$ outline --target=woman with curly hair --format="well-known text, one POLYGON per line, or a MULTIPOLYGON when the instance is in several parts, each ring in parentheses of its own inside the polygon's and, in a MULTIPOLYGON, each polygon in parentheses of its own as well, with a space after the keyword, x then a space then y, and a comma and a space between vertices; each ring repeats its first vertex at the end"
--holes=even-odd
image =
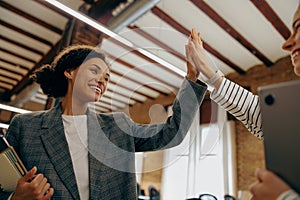
POLYGON ((9 197, 13 200, 22 199, 95 199, 99 200, 114 199, 137 199, 136 188, 135 161, 134 153, 139 152, 159 150, 169 148, 180 144, 184 138, 203 99, 207 88, 205 84, 197 80, 198 73, 196 68, 190 65, 187 66, 187 75, 184 79, 173 105, 173 116, 169 117, 165 123, 159 124, 139 124, 135 123, 123 113, 119 112, 100 114, 95 113, 87 104, 100 100, 105 92, 110 79, 110 67, 104 55, 99 48, 83 45, 73 45, 63 50, 54 60, 52 64, 44 66, 34 73, 33 78, 41 87, 44 93, 51 97, 59 98, 59 103, 49 110, 18 115, 14 117, 7 132, 7 139, 19 155, 29 172, 19 180, 15 192, 0 192, 0 199, 5 199, 9 197))

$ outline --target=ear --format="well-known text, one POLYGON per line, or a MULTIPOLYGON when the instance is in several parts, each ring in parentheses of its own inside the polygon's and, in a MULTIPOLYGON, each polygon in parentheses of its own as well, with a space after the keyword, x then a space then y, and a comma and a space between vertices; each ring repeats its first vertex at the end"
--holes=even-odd
POLYGON ((72 79, 72 71, 67 70, 69 71, 65 70, 64 73, 65 77, 68 79, 72 79))

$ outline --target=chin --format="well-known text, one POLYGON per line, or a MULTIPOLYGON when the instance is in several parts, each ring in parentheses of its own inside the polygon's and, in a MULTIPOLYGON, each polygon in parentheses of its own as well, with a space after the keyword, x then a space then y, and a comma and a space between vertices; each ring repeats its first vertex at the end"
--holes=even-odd
POLYGON ((95 95, 94 98, 94 102, 96 102, 100 100, 101 99, 101 95, 95 95))

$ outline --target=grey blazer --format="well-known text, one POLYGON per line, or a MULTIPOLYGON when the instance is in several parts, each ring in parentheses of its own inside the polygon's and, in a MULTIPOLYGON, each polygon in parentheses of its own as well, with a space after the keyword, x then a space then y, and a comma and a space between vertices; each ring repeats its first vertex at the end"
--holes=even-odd
MULTIPOLYGON (((161 150, 175 146, 181 143, 184 138, 203 99, 206 90, 206 86, 200 82, 194 83, 185 79, 173 105, 173 115, 167 119, 166 123, 151 125, 145 125, 134 123, 124 113, 96 114, 90 111, 87 112, 88 130, 89 188, 90 199, 110 199, 114 200, 119 199, 137 199, 134 152, 161 150)), ((10 143, 15 149, 23 161, 28 170, 37 165, 38 173, 42 173, 47 177, 49 182, 54 189, 54 195, 52 199, 80 199, 72 164, 72 162, 64 130, 61 114, 61 107, 59 105, 47 111, 24 114, 15 116, 10 125, 7 134, 7 138, 10 143)), ((0 192, 0 199, 5 199, 10 195, 5 192, 0 192)))

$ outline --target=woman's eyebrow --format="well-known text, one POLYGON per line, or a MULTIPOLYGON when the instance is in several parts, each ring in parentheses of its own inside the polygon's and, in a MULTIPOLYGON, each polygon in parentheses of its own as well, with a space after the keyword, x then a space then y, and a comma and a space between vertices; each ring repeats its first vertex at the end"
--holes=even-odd
POLYGON ((102 68, 98 65, 94 63, 91 64, 96 67, 100 70, 102 70, 102 68))
POLYGON ((297 22, 300 21, 300 18, 299 18, 293 22, 292 27, 294 27, 297 22))

